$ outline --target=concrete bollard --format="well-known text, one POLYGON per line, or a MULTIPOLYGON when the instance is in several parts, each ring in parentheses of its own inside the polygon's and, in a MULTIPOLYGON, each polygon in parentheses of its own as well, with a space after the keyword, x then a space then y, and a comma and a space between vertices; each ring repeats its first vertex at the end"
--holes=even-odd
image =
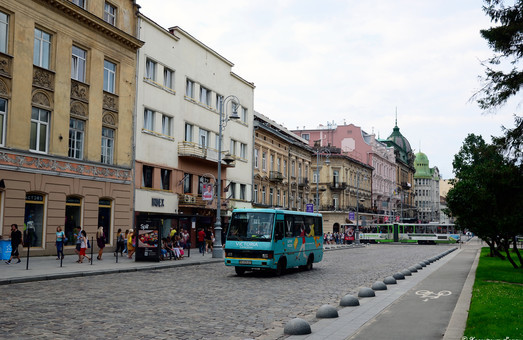
POLYGON ((338 312, 333 306, 327 305, 322 305, 318 310, 316 314, 316 318, 320 319, 325 318, 335 318, 339 317, 338 312))
POLYGON ((371 287, 372 290, 377 291, 383 290, 387 290, 387 287, 385 283, 381 281, 376 281, 371 287))
POLYGON ((399 272, 397 274, 396 272, 393 276, 394 279, 399 280, 403 280, 405 279, 405 275, 403 273, 399 272))
POLYGON ((413 273, 418 272, 417 268, 415 266, 411 266, 411 267, 406 268, 413 273))
POLYGON ((363 287, 362 289, 361 287, 358 293, 358 297, 363 297, 361 298, 370 297, 375 297, 375 293, 372 289, 367 287, 363 287))
POLYGON ((405 276, 412 276, 412 272, 410 270, 406 269, 400 272, 405 276))
POLYGON ((423 268, 423 266, 422 265, 418 263, 419 264, 415 264, 414 267, 419 270, 422 270, 423 268))
POLYGON ((358 298, 352 295, 346 295, 341 299, 340 304, 340 306, 346 307, 349 306, 359 306, 360 304, 358 298))
POLYGON ((287 323, 284 328, 284 334, 291 335, 300 335, 311 334, 311 328, 308 322, 300 318, 294 318, 287 323))
POLYGON ((418 263, 421 267, 426 267, 427 264, 423 261, 418 263))
POLYGON ((391 284, 397 284, 397 283, 396 279, 392 276, 390 276, 386 277, 383 281, 384 283, 388 285, 391 284))

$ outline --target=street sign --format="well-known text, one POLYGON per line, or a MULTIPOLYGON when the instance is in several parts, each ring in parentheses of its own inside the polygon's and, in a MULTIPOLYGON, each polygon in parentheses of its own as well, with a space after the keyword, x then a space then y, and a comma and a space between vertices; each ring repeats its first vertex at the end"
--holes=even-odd
POLYGON ((306 212, 314 212, 314 205, 312 204, 306 204, 306 212))
POLYGON ((349 218, 350 220, 354 220, 355 218, 355 213, 353 212, 349 212, 349 218))

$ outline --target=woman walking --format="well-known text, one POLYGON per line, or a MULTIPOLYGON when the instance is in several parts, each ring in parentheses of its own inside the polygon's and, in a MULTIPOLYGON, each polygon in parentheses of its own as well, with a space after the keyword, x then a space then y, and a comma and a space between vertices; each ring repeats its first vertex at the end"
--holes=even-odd
POLYGON ((130 258, 131 259, 133 254, 135 250, 135 242, 134 233, 133 229, 130 229, 129 232, 127 242, 127 246, 128 258, 130 258))
POLYGON ((89 262, 91 260, 89 256, 86 255, 86 251, 88 243, 87 236, 85 230, 81 230, 80 238, 81 242, 80 245, 79 260, 76 262, 81 263, 83 263, 83 259, 86 258, 87 258, 89 262))
POLYGON ((123 251, 125 247, 125 241, 123 233, 120 227, 117 232, 117 247, 114 253, 114 256, 117 256, 117 253, 120 252, 120 255, 123 256, 123 251))
POLYGON ((102 260, 103 248, 104 250, 105 244, 105 237, 104 233, 103 228, 101 225, 98 230, 96 235, 97 243, 99 250, 97 258, 98 260, 102 260))
POLYGON ((65 234, 60 226, 57 227, 56 236, 56 240, 57 256, 57 260, 63 259, 64 257, 63 248, 65 240, 65 234))

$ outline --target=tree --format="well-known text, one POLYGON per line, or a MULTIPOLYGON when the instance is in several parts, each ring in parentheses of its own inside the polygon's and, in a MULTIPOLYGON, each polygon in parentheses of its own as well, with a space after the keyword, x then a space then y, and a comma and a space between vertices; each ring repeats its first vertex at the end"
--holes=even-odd
POLYGON ((484 82, 484 86, 477 94, 479 98, 477 102, 482 109, 492 109, 502 106, 509 98, 517 93, 523 87, 523 70, 517 68, 518 63, 523 55, 523 0, 516 0, 513 6, 505 7, 504 0, 484 0, 483 10, 497 26, 482 30, 480 32, 483 38, 486 39, 491 49, 495 52, 494 56, 482 64, 486 67, 484 82), (507 60, 512 66, 510 71, 499 70, 500 65, 507 60))
MULTIPOLYGON (((496 145, 486 143, 481 136, 469 134, 465 140, 461 149, 455 156, 453 163, 455 178, 451 183, 455 186, 447 193, 447 202, 448 208, 461 228, 470 230, 486 241, 490 248, 492 254, 503 258, 498 248, 505 252, 506 257, 516 269, 518 266, 510 256, 510 244, 518 234, 522 233, 521 223, 523 216, 523 175, 520 167, 516 166, 514 161, 504 157, 496 145)), ((523 266, 519 250, 515 249, 520 263, 519 268, 523 266)))

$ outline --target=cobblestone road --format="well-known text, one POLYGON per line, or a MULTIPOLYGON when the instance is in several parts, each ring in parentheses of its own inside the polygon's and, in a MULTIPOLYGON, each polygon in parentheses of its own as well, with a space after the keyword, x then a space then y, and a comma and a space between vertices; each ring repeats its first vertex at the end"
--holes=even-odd
POLYGON ((347 294, 356 294, 360 286, 370 287, 374 282, 446 250, 445 246, 387 245, 373 245, 362 248, 326 251, 323 262, 315 264, 314 270, 307 272, 294 271, 279 278, 257 273, 238 278, 232 269, 220 263, 149 271, 7 285, 1 287, 0 320, 0 338, 25 339, 211 339, 274 339, 283 338, 283 326, 293 317, 300 317, 312 322, 317 309, 324 304, 338 305, 341 298, 347 294))

